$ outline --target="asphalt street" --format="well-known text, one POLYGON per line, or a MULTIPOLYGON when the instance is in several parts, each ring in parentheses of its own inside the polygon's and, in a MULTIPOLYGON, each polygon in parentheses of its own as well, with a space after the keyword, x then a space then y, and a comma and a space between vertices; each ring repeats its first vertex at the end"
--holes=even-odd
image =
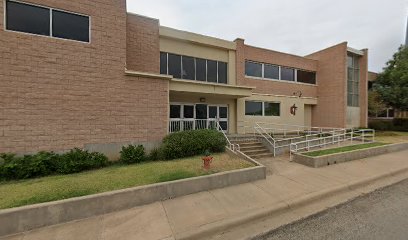
POLYGON ((276 229, 265 235, 255 238, 257 240, 275 240, 279 239, 298 240, 302 239, 325 240, 337 239, 346 240, 350 239, 375 240, 408 240, 408 180, 404 181, 357 198, 347 203, 340 205, 286 226, 276 229))

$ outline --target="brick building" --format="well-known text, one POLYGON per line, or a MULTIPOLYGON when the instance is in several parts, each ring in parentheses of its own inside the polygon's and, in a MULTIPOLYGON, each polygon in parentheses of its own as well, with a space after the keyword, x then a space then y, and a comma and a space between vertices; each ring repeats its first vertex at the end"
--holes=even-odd
POLYGON ((312 54, 302 57, 246 45, 243 39, 228 41, 161 26, 158 20, 126 12, 126 0, 104 0, 94 1, 72 0, 35 0, 23 1, 5 0, 0 2, 0 152, 30 153, 45 150, 62 151, 77 147, 101 151, 114 158, 123 144, 140 143, 149 148, 157 145, 166 134, 173 131, 209 127, 217 120, 227 133, 242 133, 244 125, 250 125, 259 121, 311 126, 344 127, 358 127, 367 125, 367 50, 352 49, 345 42, 312 54))

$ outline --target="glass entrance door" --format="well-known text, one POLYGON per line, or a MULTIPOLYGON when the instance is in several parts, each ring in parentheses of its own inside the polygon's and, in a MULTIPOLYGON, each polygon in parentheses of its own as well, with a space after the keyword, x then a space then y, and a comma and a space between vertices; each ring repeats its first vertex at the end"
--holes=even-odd
POLYGON ((227 132, 228 130, 228 108, 227 106, 211 105, 209 106, 208 107, 208 123, 210 128, 215 128, 216 126, 216 121, 218 120, 221 127, 224 132, 227 132))

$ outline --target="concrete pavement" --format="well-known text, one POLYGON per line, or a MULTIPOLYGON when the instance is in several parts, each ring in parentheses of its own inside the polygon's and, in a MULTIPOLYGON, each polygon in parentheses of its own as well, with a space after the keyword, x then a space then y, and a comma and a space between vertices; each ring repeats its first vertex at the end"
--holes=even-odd
POLYGON ((393 153, 316 169, 290 162, 285 157, 259 160, 268 167, 270 175, 265 180, 199 193, 155 203, 131 209, 82 220, 35 230, 10 237, 0 238, 2 240, 67 239, 101 239, 105 240, 136 239, 150 240, 177 239, 197 239, 201 238, 222 239, 241 239, 251 237, 255 234, 265 232, 271 229, 305 217, 351 199, 380 187, 400 181, 408 177, 408 150, 393 153))

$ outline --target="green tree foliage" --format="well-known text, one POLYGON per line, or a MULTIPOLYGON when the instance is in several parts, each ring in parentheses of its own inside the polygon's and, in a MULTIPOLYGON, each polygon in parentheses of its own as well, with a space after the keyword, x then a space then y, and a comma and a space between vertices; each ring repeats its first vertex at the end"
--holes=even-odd
POLYGON ((368 94, 368 110, 369 116, 373 116, 375 117, 381 113, 382 111, 386 110, 387 106, 384 104, 379 95, 377 91, 369 91, 368 94))
POLYGON ((384 103, 396 109, 403 110, 408 110, 408 47, 401 46, 397 52, 393 55, 393 59, 387 62, 387 66, 385 67, 383 72, 379 74, 378 78, 374 84, 374 88, 379 94, 384 103))

